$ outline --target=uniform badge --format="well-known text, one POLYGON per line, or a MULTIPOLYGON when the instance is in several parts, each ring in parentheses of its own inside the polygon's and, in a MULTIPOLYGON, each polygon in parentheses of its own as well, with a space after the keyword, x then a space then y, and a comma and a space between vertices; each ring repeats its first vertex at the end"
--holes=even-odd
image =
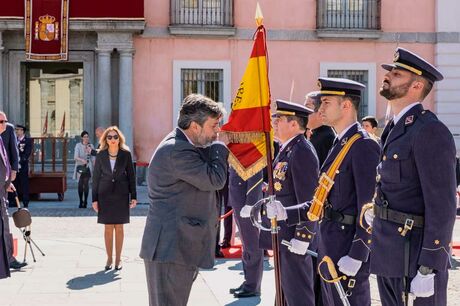
POLYGON ((347 143, 348 139, 348 137, 344 137, 346 138, 343 138, 341 142, 341 146, 343 146, 347 143))
POLYGON ((399 56, 400 56, 399 52, 395 52, 393 60, 393 62, 397 62, 399 60, 399 56))
POLYGON ((412 115, 405 118, 405 125, 409 125, 413 123, 414 121, 414 115, 412 115))
POLYGON ((282 190, 282 184, 280 182, 276 182, 275 181, 274 186, 275 191, 279 191, 278 192, 282 190))
POLYGON ((280 162, 278 163, 277 163, 274 170, 274 174, 273 174, 275 179, 282 180, 282 181, 285 180, 286 172, 288 167, 288 163, 286 162, 280 162))

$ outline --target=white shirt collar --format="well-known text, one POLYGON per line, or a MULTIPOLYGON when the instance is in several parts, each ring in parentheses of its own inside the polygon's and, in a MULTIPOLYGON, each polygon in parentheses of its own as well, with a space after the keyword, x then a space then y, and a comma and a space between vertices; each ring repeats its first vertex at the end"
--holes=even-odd
POLYGON ((355 122, 353 123, 344 129, 341 133, 337 135, 337 139, 340 140, 343 138, 343 137, 348 131, 350 129, 359 122, 355 122))
POLYGON ((194 147, 195 145, 187 135, 184 130, 178 127, 178 128, 185 136, 189 143, 193 145, 194 147))
POLYGON ((283 151, 283 150, 293 139, 299 135, 301 134, 298 134, 294 136, 281 145, 280 152, 283 151))
POLYGON ((419 102, 415 102, 409 105, 408 105, 401 110, 398 114, 393 117, 393 121, 395 125, 396 125, 399 120, 413 107, 419 104, 422 104, 419 102))

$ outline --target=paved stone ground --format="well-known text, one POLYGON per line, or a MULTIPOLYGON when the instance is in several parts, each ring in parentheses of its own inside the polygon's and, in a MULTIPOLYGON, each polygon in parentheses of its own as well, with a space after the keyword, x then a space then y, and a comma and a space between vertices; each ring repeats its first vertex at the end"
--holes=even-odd
MULTIPOLYGON (((27 256, 28 266, 21 271, 13 273, 11 278, 0 281, 0 306, 39 305, 129 305, 141 306, 148 305, 144 266, 138 255, 148 205, 140 205, 132 211, 131 223, 125 227, 125 242, 123 252, 123 271, 103 271, 105 256, 102 225, 97 225, 95 213, 90 209, 79 209, 75 190, 68 190, 64 202, 58 202, 55 195, 44 195, 42 201, 32 202, 30 207, 33 217, 31 237, 47 255, 43 256, 34 248, 37 263, 33 261, 29 251, 27 256)), ((261 297, 237 300, 227 293, 229 288, 238 286, 242 279, 242 267, 239 260, 217 260, 214 269, 201 271, 192 289, 189 305, 196 306, 233 305, 231 306, 273 305, 274 290, 273 265, 271 261, 266 260, 261 297)), ((460 305, 460 270, 452 270, 449 285, 449 305, 460 305)), ((22 260, 24 251, 24 242, 18 229, 14 228, 13 233, 19 242, 18 260, 22 260)), ((375 277, 371 277, 373 305, 380 305, 375 284, 375 277)), ((139 187, 139 201, 147 204, 146 187, 139 187)), ((454 235, 456 241, 460 241, 460 229, 457 224, 454 235)))

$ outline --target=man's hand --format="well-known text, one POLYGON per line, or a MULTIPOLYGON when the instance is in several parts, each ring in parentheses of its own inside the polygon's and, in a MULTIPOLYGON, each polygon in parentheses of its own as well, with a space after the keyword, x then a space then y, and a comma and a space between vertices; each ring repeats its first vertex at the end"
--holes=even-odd
POLYGON ((9 183, 11 184, 7 187, 6 191, 7 189, 7 192, 16 192, 16 189, 14 185, 12 184, 14 183, 9 183))
POLYGON ((339 271, 349 276, 355 276, 359 270, 362 264, 362 261, 349 257, 351 256, 346 255, 339 260, 337 264, 339 268, 339 271))
POLYGON ((243 218, 248 218, 250 217, 251 209, 252 211, 252 206, 248 205, 247 205, 243 206, 243 207, 240 212, 240 217, 243 218))
POLYGON ((98 205, 98 201, 94 201, 93 203, 92 201, 92 207, 95 212, 98 212, 99 208, 98 205))
POLYGON ((228 145, 229 141, 229 140, 227 132, 220 131, 218 134, 217 140, 222 142, 226 145, 228 145))
POLYGON ((13 170, 12 170, 10 175, 11 181, 14 181, 15 180, 17 175, 17 171, 13 170))
POLYGON ((293 237, 290 241, 291 246, 289 247, 288 248, 289 251, 296 254, 301 255, 305 255, 309 246, 309 242, 305 242, 294 238, 293 237))
POLYGON ((429 273, 431 274, 424 275, 417 271, 417 275, 412 279, 410 287, 410 292, 414 294, 417 297, 429 297, 433 295, 434 293, 434 280, 435 274, 433 273, 429 273))
POLYGON ((275 201, 271 201, 266 204, 267 213, 267 217, 270 219, 276 218, 279 221, 286 220, 287 218, 287 214, 286 210, 280 201, 274 200, 275 201))
POLYGON ((135 199, 131 199, 130 206, 130 208, 134 208, 137 204, 137 200, 135 199))

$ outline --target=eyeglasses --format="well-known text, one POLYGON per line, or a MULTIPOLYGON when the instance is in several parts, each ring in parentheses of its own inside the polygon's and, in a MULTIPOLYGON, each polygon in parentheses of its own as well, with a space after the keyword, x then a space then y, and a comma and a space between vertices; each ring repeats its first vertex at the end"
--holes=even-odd
POLYGON ((8 123, 8 120, 0 120, 0 124, 4 124, 8 123))
POLYGON ((107 138, 107 140, 112 140, 113 137, 114 140, 118 140, 120 138, 118 137, 120 136, 116 135, 111 136, 113 135, 108 135, 107 138))

